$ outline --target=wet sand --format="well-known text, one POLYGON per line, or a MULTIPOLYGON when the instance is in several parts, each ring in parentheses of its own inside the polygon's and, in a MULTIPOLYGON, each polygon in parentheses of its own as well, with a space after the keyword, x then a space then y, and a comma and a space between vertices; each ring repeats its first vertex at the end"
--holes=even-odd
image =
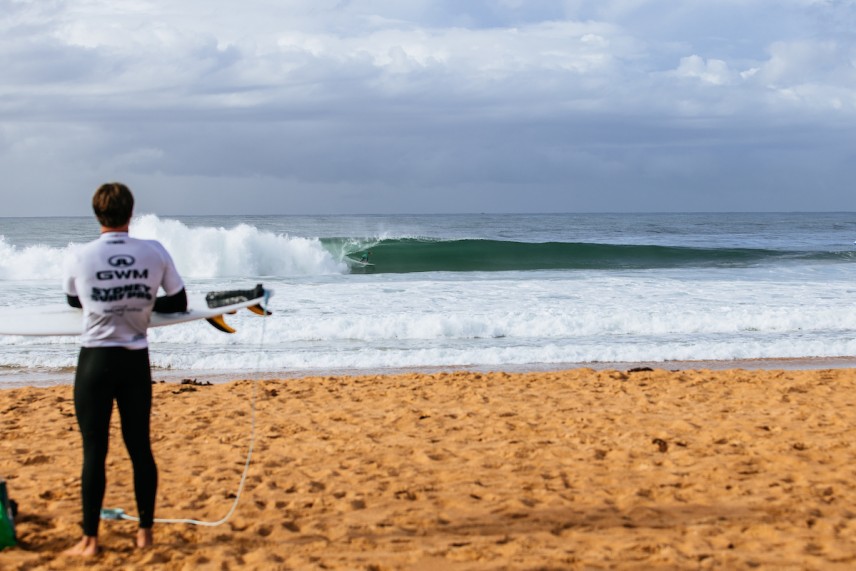
MULTIPOLYGON (((230 511, 243 472, 255 417, 254 452, 238 507, 227 523, 214 527, 158 523, 153 550, 135 550, 133 521, 102 521, 102 553, 91 562, 59 555, 80 537, 79 473, 80 443, 69 386, 0 390, 0 473, 21 509, 16 523, 20 546, 0 552, 0 566, 3 570, 148 568, 169 570, 220 569, 853 569, 856 562, 856 369, 623 371, 578 369, 568 371, 507 374, 473 372, 241 381, 206 386, 155 384, 154 447, 160 470, 158 517, 217 521, 230 511)), ((105 506, 135 514, 130 466, 114 418, 105 506)))

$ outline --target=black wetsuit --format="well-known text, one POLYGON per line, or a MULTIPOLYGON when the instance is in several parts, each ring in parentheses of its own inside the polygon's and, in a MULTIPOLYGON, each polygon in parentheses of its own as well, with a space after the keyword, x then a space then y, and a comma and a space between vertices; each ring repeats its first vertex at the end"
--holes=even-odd
POLYGON ((151 451, 149 430, 152 394, 148 349, 131 350, 120 347, 84 348, 80 352, 75 378, 74 393, 75 410, 83 441, 82 493, 83 509, 83 533, 88 536, 97 536, 101 508, 106 486, 105 463, 108 450, 109 428, 114 399, 121 419, 123 440, 133 464, 135 496, 141 528, 152 528, 157 486, 157 468, 151 451))

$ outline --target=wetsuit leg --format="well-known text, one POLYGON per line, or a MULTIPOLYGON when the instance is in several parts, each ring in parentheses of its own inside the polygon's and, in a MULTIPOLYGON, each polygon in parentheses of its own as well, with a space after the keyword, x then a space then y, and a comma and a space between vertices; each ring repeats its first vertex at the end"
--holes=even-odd
POLYGON ((148 350, 129 350, 117 347, 81 349, 75 378, 74 395, 76 415, 83 439, 84 460, 82 473, 83 531, 86 536, 97 536, 106 482, 105 464, 108 448, 110 421, 114 397, 117 403, 122 424, 123 438, 133 464, 135 491, 141 528, 152 528, 157 484, 157 470, 150 446, 150 418, 152 395, 148 350))
POLYGON ((113 395, 105 365, 105 349, 82 348, 80 352, 75 376, 74 391, 75 411, 83 442, 82 492, 83 514, 83 533, 88 536, 97 536, 101 509, 106 484, 105 461, 108 450, 109 427, 113 403, 113 395))
POLYGON ((153 524, 158 474, 150 443, 150 421, 152 398, 152 389, 148 350, 123 350, 125 366, 122 378, 116 389, 116 400, 121 420, 123 438, 133 465, 135 494, 141 528, 151 528, 153 524))

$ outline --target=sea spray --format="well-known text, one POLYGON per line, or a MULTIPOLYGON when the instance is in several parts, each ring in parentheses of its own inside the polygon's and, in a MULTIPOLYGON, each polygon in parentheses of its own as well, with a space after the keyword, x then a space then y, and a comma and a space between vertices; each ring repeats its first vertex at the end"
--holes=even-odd
POLYGON ((137 237, 159 240, 171 254, 182 275, 193 278, 217 278, 222 277, 320 275, 344 273, 348 268, 341 260, 337 260, 325 249, 317 238, 294 237, 262 230, 247 224, 240 223, 232 227, 190 227, 176 220, 164 220, 152 215, 145 215, 133 221, 131 234, 137 237))
MULTIPOLYGON (((231 227, 215 227, 211 226, 191 227, 177 220, 159 218, 153 215, 144 215, 132 221, 130 234, 135 237, 159 240, 171 254, 183 278, 223 278, 227 277, 325 275, 347 273, 347 265, 324 247, 318 238, 301 237, 261 230, 250 225, 238 223, 231 227)), ((23 246, 11 245, 4 236, 0 236, 0 280, 51 280, 58 283, 61 278, 63 264, 71 250, 80 246, 83 242, 57 246, 39 244, 23 246)))
POLYGON ((30 245, 21 247, 8 243, 4 236, 0 236, 0 280, 60 280, 63 264, 69 253, 75 246, 55 247, 43 245, 30 245))

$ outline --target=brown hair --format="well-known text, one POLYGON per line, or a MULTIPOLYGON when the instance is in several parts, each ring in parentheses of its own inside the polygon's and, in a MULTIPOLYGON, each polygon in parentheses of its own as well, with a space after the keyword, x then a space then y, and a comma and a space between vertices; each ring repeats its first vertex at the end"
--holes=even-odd
POLYGON ((121 183, 116 182, 104 184, 96 190, 92 200, 92 204, 95 215, 101 225, 107 228, 115 228, 122 227, 130 221, 133 212, 134 198, 129 188, 121 183))

